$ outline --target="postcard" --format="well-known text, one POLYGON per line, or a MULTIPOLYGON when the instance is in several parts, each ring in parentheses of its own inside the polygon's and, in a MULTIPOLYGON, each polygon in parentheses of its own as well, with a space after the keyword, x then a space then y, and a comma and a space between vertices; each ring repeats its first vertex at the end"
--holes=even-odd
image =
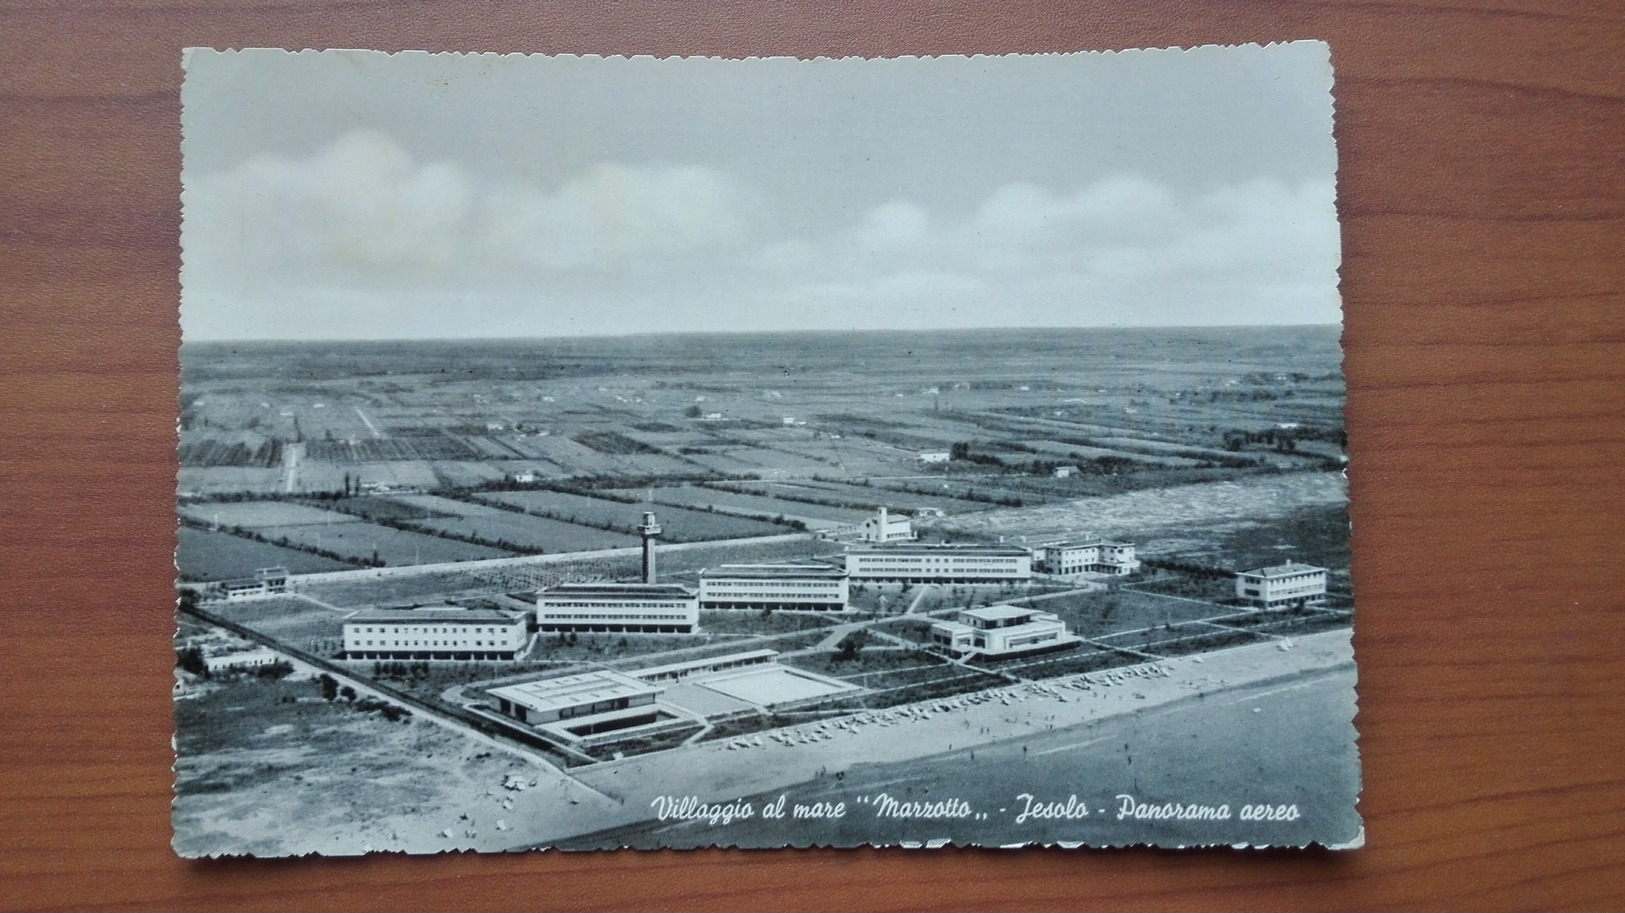
POLYGON ((800 60, 190 49, 185 56, 173 846, 182 857, 691 847, 1360 846, 1359 790, 1331 58, 1324 42, 1027 56, 800 60))

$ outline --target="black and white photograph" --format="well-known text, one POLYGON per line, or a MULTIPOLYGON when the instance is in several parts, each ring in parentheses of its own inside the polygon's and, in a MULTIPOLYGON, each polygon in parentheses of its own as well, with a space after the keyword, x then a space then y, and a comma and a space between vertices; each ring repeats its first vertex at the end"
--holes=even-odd
POLYGON ((182 857, 699 847, 1361 847, 1360 797, 1331 50, 1323 42, 1019 56, 737 59, 191 49, 184 58, 173 847, 182 857))

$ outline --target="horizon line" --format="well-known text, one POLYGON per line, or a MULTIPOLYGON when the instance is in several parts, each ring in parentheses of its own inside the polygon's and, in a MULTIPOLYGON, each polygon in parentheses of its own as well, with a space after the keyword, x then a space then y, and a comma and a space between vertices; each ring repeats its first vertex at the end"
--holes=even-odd
POLYGON ((1214 330, 1251 329, 1265 328, 1278 329, 1343 327, 1343 322, 1213 324, 1167 324, 1074 326, 1070 325, 913 328, 908 327, 852 329, 807 328, 774 330, 770 329, 666 330, 620 333, 494 336, 282 337, 213 337, 189 340, 183 331, 181 344, 251 343, 325 343, 426 342, 455 343, 472 343, 631 339, 657 336, 664 337, 736 336, 767 335, 838 335, 904 333, 944 334, 1011 331, 1214 330))

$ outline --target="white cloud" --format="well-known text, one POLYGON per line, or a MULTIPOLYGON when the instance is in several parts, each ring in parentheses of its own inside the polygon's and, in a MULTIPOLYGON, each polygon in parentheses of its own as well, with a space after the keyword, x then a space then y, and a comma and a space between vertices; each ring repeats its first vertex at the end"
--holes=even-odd
POLYGON ((381 287, 442 284, 464 287, 511 280, 538 272, 646 269, 657 262, 736 243, 746 236, 759 217, 755 195, 723 172, 696 166, 599 164, 555 189, 481 181, 453 162, 417 162, 391 137, 369 130, 344 135, 320 153, 304 159, 256 157, 225 173, 187 178, 184 231, 188 286, 269 290, 290 285, 381 287))
POLYGON ((851 226, 820 239, 778 242, 764 249, 757 262, 773 266, 777 281, 807 277, 784 296, 808 306, 820 300, 858 302, 881 308, 934 299, 972 306, 976 300, 1037 325, 1101 322, 1246 322, 1254 318, 1292 321, 1293 301, 1299 302, 1301 321, 1335 320, 1335 283, 1339 241, 1331 183, 1257 180, 1184 195, 1138 175, 1120 173, 1062 195, 1026 182, 996 188, 974 211, 954 221, 909 202, 894 200, 860 214, 851 226))

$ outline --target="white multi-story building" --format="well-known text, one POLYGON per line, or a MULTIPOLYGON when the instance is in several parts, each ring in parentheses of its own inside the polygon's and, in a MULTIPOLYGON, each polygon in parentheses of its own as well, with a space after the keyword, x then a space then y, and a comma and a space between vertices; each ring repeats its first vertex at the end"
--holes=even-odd
POLYGON ((912 541, 915 537, 910 518, 906 516, 892 516, 885 507, 881 507, 875 515, 865 520, 858 528, 858 539, 863 542, 880 543, 912 541))
POLYGON ((343 658, 354 660, 424 660, 439 661, 512 660, 525 649, 528 638, 527 621, 523 613, 447 606, 412 609, 379 609, 362 611, 346 619, 343 625, 343 658))
POLYGON ((941 464, 949 462, 951 458, 951 454, 946 451, 927 451, 918 453, 918 461, 924 464, 941 464))
POLYGON ((1284 608, 1300 604, 1313 605, 1325 602, 1327 587, 1327 569, 1294 562, 1238 573, 1236 577, 1236 596, 1247 604, 1265 609, 1284 608))
POLYGON ((1031 554, 1027 549, 1014 547, 915 543, 911 544, 848 546, 845 556, 847 574, 855 580, 898 581, 916 583, 984 583, 1023 582, 1031 579, 1031 554))
POLYGON ((975 654, 988 657, 1001 657, 1063 648, 1081 642, 1081 638, 1070 633, 1064 623, 1055 614, 1005 604, 961 611, 955 620, 932 624, 931 635, 934 643, 956 654, 975 654))
POLYGON ((1115 575, 1128 575, 1139 569, 1140 563, 1135 556, 1135 546, 1130 543, 1093 538, 1089 539, 1048 543, 1034 550, 1035 568, 1044 573, 1056 575, 1068 575, 1082 573, 1099 573, 1115 575))
POLYGON ((286 592, 289 573, 285 567, 258 569, 253 577, 227 580, 220 582, 205 590, 205 596, 222 597, 229 601, 281 594, 286 592))
POLYGON ((841 611, 847 610, 849 591, 847 574, 842 570, 818 564, 793 565, 726 565, 701 570, 699 577, 699 602, 702 609, 841 611))
POLYGON ((537 625, 541 632, 568 631, 626 633, 693 633, 698 627, 699 600, 696 593, 681 586, 670 584, 566 583, 540 590, 537 600, 537 625))

